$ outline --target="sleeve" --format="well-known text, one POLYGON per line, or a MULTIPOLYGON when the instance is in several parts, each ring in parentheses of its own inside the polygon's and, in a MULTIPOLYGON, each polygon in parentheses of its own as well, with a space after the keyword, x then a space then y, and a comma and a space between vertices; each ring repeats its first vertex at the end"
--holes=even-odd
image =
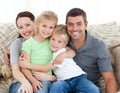
POLYGON ((102 72, 107 72, 112 71, 112 65, 111 64, 109 51, 105 44, 104 43, 103 41, 98 49, 98 57, 99 55, 97 62, 98 62, 99 70, 102 72))
POLYGON ((31 38, 22 43, 22 50, 29 53, 31 52, 32 43, 31 38))
POLYGON ((21 40, 16 39, 18 40, 13 41, 10 46, 10 61, 11 65, 13 63, 19 62, 18 61, 21 51, 22 42, 19 41, 21 40))

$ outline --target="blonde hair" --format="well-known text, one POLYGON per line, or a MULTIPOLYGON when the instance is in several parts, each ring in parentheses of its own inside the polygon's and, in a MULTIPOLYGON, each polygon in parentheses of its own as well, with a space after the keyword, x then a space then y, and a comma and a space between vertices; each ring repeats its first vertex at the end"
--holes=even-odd
POLYGON ((60 36, 61 36, 61 37, 67 44, 69 41, 70 37, 67 32, 66 30, 67 30, 66 26, 62 24, 59 25, 58 24, 53 32, 53 34, 56 33, 60 36))
POLYGON ((50 11, 44 11, 36 18, 35 22, 36 26, 36 32, 40 31, 39 30, 39 26, 41 21, 44 20, 48 20, 55 21, 55 28, 56 26, 58 21, 58 17, 54 12, 50 11))

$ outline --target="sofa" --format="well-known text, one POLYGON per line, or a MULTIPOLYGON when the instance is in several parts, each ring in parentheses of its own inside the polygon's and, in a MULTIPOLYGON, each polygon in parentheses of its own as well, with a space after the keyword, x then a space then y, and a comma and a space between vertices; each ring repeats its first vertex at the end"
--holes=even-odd
MULTIPOLYGON (((90 33, 101 39, 105 42, 106 45, 109 50, 110 53, 111 63, 113 67, 113 69, 117 83, 118 89, 117 87, 117 91, 120 91, 120 56, 119 58, 120 54, 120 23, 114 22, 108 22, 110 23, 97 24, 89 25, 88 28, 87 28, 90 33)), ((7 83, 5 78, 3 77, 2 72, 2 68, 4 64, 4 60, 3 56, 4 56, 3 54, 6 49, 9 49, 9 47, 12 41, 16 39, 18 36, 18 30, 15 24, 13 23, 1 23, 0 26, 0 40, 1 38, 0 43, 0 93, 7 93, 8 91, 8 87, 9 87, 7 83)))
POLYGON ((11 43, 14 39, 18 37, 18 31, 16 25, 13 23, 0 23, 0 93, 8 93, 8 90, 9 86, 5 77, 3 77, 2 70, 2 69, 4 65, 4 60, 3 56, 5 56, 3 54, 6 49, 8 49, 11 43))

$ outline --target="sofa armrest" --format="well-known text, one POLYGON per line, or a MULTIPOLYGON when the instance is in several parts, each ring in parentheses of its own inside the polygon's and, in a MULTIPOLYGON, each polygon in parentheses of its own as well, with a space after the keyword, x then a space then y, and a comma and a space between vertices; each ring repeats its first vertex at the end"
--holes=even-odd
POLYGON ((118 87, 120 91, 120 46, 116 46, 118 47, 114 47, 112 50, 112 54, 114 55, 115 62, 114 60, 115 64, 114 62, 114 69, 113 67, 114 71, 114 72, 118 86, 118 87))
POLYGON ((18 30, 15 24, 13 23, 6 23, 2 24, 1 22, 0 27, 0 62, 4 62, 3 55, 4 51, 8 48, 9 48, 10 45, 13 40, 16 40, 14 39, 18 37, 18 30))

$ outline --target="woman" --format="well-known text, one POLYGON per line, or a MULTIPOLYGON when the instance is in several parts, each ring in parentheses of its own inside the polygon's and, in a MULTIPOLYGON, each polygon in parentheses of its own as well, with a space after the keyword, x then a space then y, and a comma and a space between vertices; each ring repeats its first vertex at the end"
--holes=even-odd
POLYGON ((17 62, 18 62, 19 57, 21 53, 21 51, 22 43, 27 39, 33 35, 35 25, 34 22, 35 18, 33 14, 31 12, 26 11, 22 12, 21 12, 17 15, 16 20, 16 24, 18 28, 20 36, 19 34, 19 38, 12 42, 12 44, 10 46, 10 62, 12 70, 13 76, 17 81, 14 80, 9 89, 9 93, 20 93, 21 90, 22 92, 23 93, 33 93, 32 87, 28 80, 25 77, 22 72, 21 72, 17 62))

